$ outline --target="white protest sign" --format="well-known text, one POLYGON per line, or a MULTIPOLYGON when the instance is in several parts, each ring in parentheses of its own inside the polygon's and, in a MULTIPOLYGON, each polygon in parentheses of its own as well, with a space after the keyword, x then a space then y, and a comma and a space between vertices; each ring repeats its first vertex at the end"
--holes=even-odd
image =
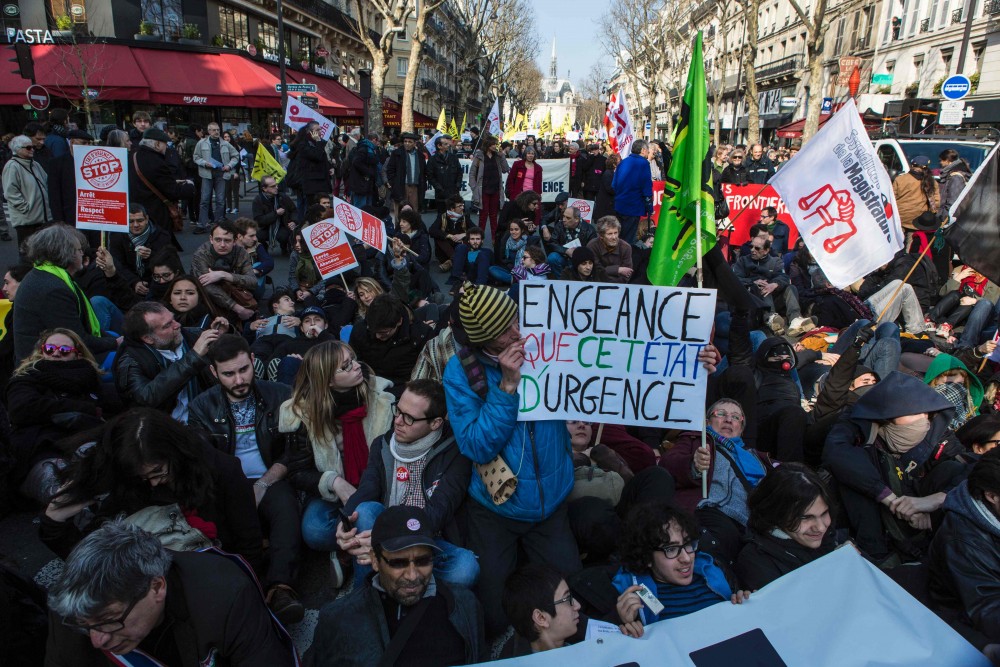
MULTIPOLYGON (((76 227, 80 229, 114 232, 128 232, 129 191, 128 148, 74 145, 73 152, 76 191, 77 196, 76 227)), ((170 220, 156 220, 155 224, 168 225, 170 220)))
MULTIPOLYGON (((541 192, 542 202, 549 203, 554 202, 558 194, 569 191, 570 162, 568 158, 561 159, 544 159, 536 161, 543 169, 542 184, 534 189, 541 192)), ((460 193, 466 201, 472 201, 473 194, 469 184, 469 175, 472 159, 460 158, 459 160, 463 173, 463 178, 460 193)), ((434 189, 429 187, 425 195, 426 200, 435 198, 434 189)), ((503 174, 501 187, 506 186, 507 174, 503 174)), ((515 160, 508 159, 508 164, 512 166, 515 160)))
POLYGON ((291 128, 300 128, 310 122, 319 122, 321 134, 324 140, 329 140, 335 128, 335 124, 324 116, 296 99, 289 97, 285 114, 284 123, 291 128))
POLYGON ((575 207, 581 213, 581 219, 587 222, 592 222, 592 217, 594 206, 594 201, 575 198, 570 198, 567 202, 567 207, 575 207))
POLYGON ((777 172, 769 181, 784 201, 799 233, 824 273, 834 286, 843 288, 890 261, 903 244, 903 235, 890 177, 876 154, 853 100, 849 100, 791 160, 788 165, 777 172))
POLYGON ((520 329, 526 343, 519 396, 521 400, 519 421, 562 419, 699 430, 704 422, 707 375, 696 356, 709 343, 714 321, 716 290, 554 281, 520 283, 520 329))
POLYGON ((361 210, 345 201, 333 196, 334 223, 346 232, 369 246, 381 252, 385 253, 387 249, 387 237, 384 222, 375 216, 361 210))
POLYGON ((737 606, 724 601, 683 617, 656 622, 646 627, 642 640, 604 632, 595 639, 525 657, 488 663, 508 667, 549 667, 554 664, 566 664, 575 667, 608 667, 614 665, 693 667, 722 664, 727 665, 758 664, 747 660, 719 660, 720 655, 746 655, 747 647, 739 641, 747 636, 763 640, 770 662, 758 642, 752 647, 761 664, 776 665, 775 657, 788 666, 829 667, 941 667, 946 666, 989 667, 990 661, 949 626, 848 546, 806 565, 753 593, 749 600, 737 606))
POLYGON ((326 279, 359 266, 351 248, 348 236, 335 224, 333 219, 327 219, 306 227, 301 231, 322 278, 326 279))

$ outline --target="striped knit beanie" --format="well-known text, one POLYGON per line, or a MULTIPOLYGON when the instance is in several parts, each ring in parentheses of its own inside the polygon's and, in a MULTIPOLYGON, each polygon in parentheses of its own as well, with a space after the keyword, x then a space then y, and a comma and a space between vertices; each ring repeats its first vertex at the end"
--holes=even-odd
POLYGON ((469 342, 478 345, 488 342, 500 336, 508 327, 511 321, 517 314, 517 307, 514 301, 505 293, 495 288, 485 285, 476 285, 466 282, 463 293, 459 299, 459 319, 468 336, 469 342))

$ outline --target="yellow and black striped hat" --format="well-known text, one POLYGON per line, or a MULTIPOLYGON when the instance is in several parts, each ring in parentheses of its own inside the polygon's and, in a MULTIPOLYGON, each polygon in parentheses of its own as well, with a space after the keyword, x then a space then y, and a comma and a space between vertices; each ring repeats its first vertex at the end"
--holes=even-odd
POLYGON ((485 285, 476 285, 466 282, 463 293, 460 297, 458 309, 460 321, 468 336, 469 342, 476 344, 483 344, 500 336, 508 327, 511 321, 517 314, 517 305, 507 294, 495 288, 485 285))

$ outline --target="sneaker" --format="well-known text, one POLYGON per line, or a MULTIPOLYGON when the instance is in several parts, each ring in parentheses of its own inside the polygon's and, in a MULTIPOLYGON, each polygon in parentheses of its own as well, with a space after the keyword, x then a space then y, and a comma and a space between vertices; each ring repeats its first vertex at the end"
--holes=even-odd
POLYGON ((439 265, 440 270, 444 273, 447 273, 451 271, 453 264, 452 260, 447 260, 439 265))
POLYGON ((767 326, 775 336, 779 336, 785 333, 785 321, 778 313, 774 312, 768 316, 766 323, 767 326))
POLYGON ((815 328, 816 324, 812 318, 808 317, 799 317, 792 319, 789 325, 788 334, 791 336, 799 336, 815 328))
POLYGON ((939 337, 947 339, 949 337, 952 330, 952 325, 948 323, 943 323, 937 329, 936 333, 939 337))
POLYGON ((282 584, 275 584, 269 590, 266 597, 267 606, 284 626, 299 622, 304 618, 304 607, 298 599, 296 592, 289 586, 282 584))
POLYGON ((334 587, 339 589, 343 586, 345 578, 343 568, 340 562, 338 551, 332 551, 330 554, 330 562, 331 580, 334 587))

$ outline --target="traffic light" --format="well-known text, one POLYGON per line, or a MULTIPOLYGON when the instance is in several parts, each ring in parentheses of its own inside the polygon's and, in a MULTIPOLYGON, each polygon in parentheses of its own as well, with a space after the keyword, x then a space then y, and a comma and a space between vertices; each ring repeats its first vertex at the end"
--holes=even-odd
POLYGON ((19 42, 12 46, 17 56, 8 60, 11 62, 16 62, 18 66, 17 70, 11 72, 25 79, 30 79, 34 84, 35 80, 34 65, 29 43, 19 42))

